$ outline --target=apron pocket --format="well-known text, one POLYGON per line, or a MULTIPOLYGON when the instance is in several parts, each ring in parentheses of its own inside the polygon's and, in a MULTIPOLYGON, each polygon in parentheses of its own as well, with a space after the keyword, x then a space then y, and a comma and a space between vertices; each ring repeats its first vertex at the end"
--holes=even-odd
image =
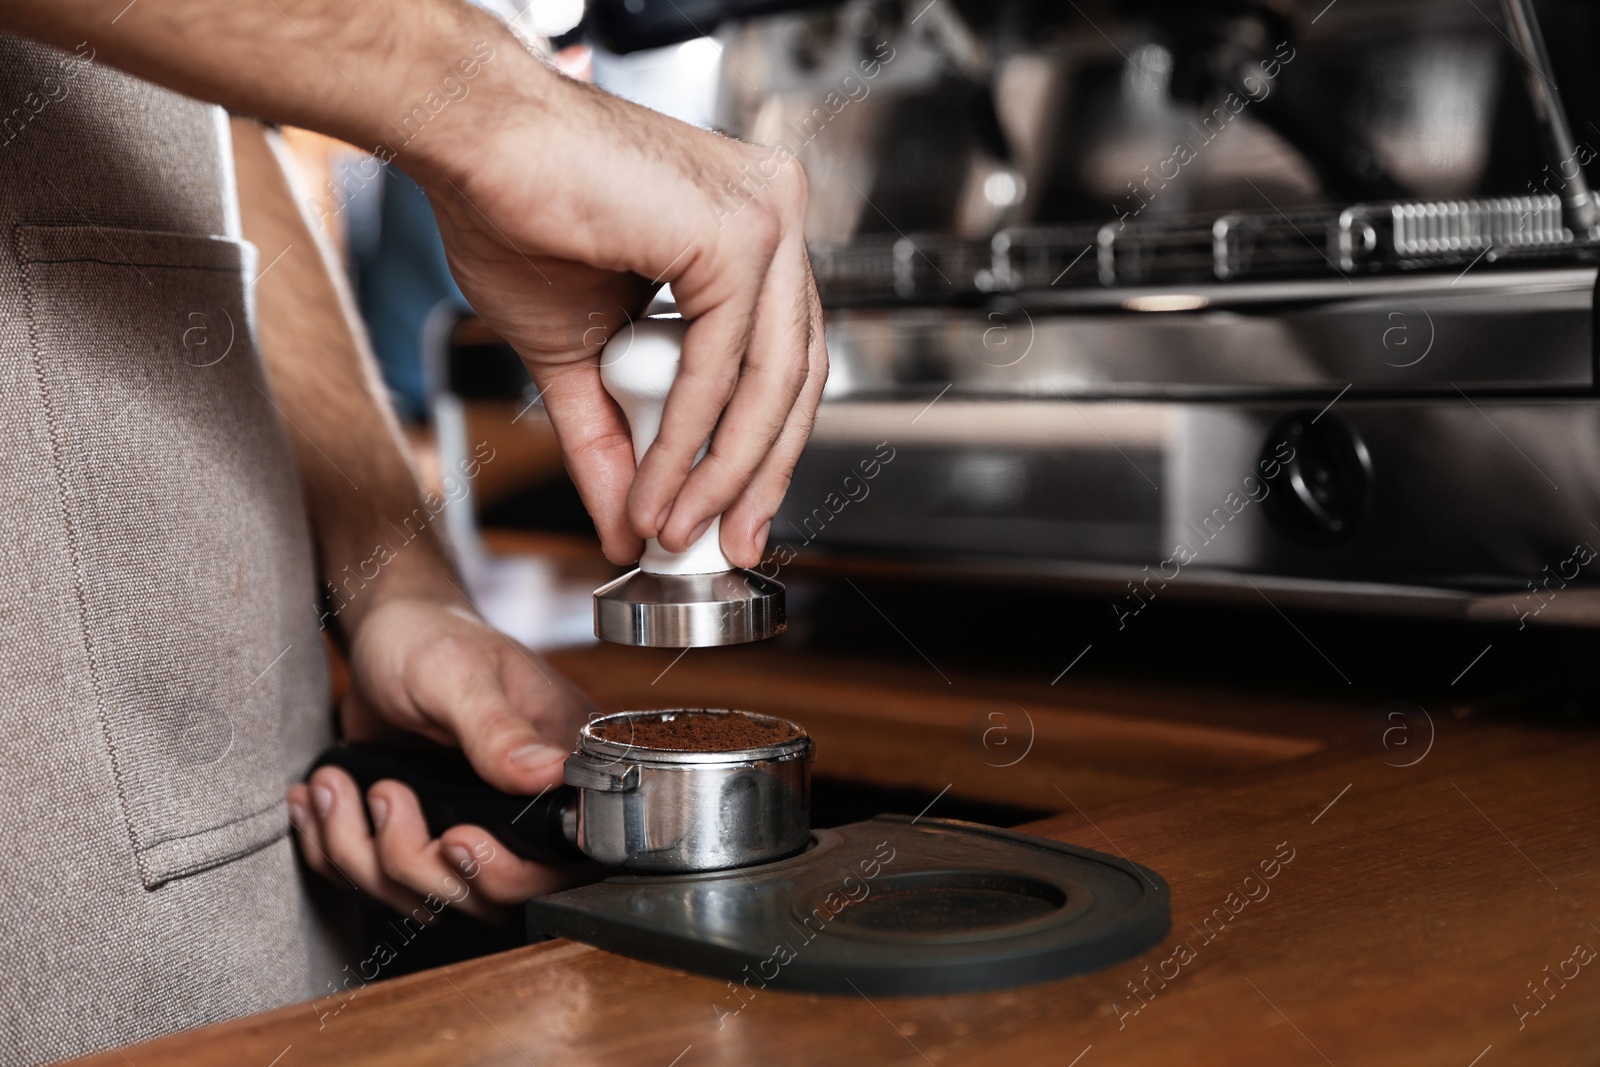
POLYGON ((315 623, 309 535, 294 470, 255 351, 245 272, 254 266, 253 248, 228 239, 92 226, 19 226, 15 233, 29 309, 35 371, 49 422, 63 531, 70 545, 83 639, 97 694, 97 710, 136 865, 147 889, 255 851, 287 834, 282 723, 290 708, 326 699, 325 666, 315 623))

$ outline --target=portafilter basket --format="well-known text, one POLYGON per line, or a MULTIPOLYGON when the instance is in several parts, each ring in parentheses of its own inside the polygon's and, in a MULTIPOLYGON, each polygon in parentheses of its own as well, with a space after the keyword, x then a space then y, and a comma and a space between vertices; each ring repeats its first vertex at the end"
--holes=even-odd
POLYGON ((597 718, 582 728, 576 752, 566 760, 565 781, 578 790, 577 848, 599 862, 641 871, 690 872, 749 866, 782 858, 803 849, 810 837, 809 775, 813 744, 804 729, 784 719, 729 709, 675 709, 663 711, 629 711, 597 718))

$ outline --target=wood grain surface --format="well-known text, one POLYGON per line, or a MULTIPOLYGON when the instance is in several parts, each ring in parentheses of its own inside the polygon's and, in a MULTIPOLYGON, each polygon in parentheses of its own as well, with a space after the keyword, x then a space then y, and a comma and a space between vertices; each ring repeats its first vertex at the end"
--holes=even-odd
POLYGON ((1046 811, 1086 808, 1304 756, 1360 732, 1368 709, 1308 700, 1266 702, 1234 693, 1183 691, 1167 686, 1066 679, 1056 685, 793 654, 773 643, 730 648, 679 651, 602 645, 550 654, 551 663, 591 695, 603 711, 682 706, 728 706, 786 717, 804 724, 817 743, 816 773, 894 787, 908 787, 1046 811))
POLYGON ((918 999, 799 996, 772 986, 754 994, 737 1014, 718 1017, 738 1004, 725 984, 555 941, 361 989, 347 1000, 295 1006, 82 1061, 101 1065, 272 1064, 496 1065, 1039 1064, 1085 1067, 1125 1064, 1439 1065, 1445 1067, 1593 1063, 1600 1045, 1600 960, 1575 962, 1600 945, 1599 734, 1446 720, 1408 751, 1427 753, 1411 767, 1391 767, 1360 741, 1281 764, 1035 824, 1035 832, 1135 858, 1161 871, 1173 886, 1174 931, 1160 949, 1101 973, 998 994, 918 999))

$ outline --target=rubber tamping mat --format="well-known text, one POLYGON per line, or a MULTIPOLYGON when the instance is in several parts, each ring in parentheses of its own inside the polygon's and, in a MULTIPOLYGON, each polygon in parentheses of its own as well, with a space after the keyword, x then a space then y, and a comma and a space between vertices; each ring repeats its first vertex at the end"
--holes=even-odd
POLYGON ((1138 956, 1163 941, 1171 924, 1169 890, 1158 873, 1128 860, 1028 835, 950 820, 882 816, 831 830, 815 830, 808 849, 788 859, 736 870, 673 876, 620 874, 595 884, 532 900, 525 911, 530 934, 572 938, 621 955, 720 979, 789 991, 849 995, 932 995, 1012 988, 1094 971, 1138 956))

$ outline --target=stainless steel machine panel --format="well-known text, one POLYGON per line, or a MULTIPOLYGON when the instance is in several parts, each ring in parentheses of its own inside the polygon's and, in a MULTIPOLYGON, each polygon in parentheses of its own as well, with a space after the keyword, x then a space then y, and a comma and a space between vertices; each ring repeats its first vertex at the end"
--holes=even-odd
POLYGON ((1027 295, 987 309, 922 308, 840 309, 830 317, 829 340, 835 367, 826 398, 902 396, 921 388, 932 394, 950 385, 954 396, 1069 397, 1176 397, 1233 396, 1345 389, 1409 392, 1496 390, 1581 391, 1594 386, 1594 344, 1591 323, 1597 269, 1574 267, 1479 274, 1438 274, 1152 289, 1079 290, 1027 295))
POLYGON ((1320 603, 1460 612, 1474 597, 1532 592, 1583 544, 1600 545, 1600 405, 1591 400, 1476 398, 1390 400, 1348 397, 1329 402, 1129 403, 1114 400, 839 403, 826 409, 772 532, 776 553, 830 553, 1054 579, 1087 588, 1191 594, 1254 577, 1261 588, 1314 590, 1320 603), (862 476, 864 458, 875 457, 876 477, 862 476))

